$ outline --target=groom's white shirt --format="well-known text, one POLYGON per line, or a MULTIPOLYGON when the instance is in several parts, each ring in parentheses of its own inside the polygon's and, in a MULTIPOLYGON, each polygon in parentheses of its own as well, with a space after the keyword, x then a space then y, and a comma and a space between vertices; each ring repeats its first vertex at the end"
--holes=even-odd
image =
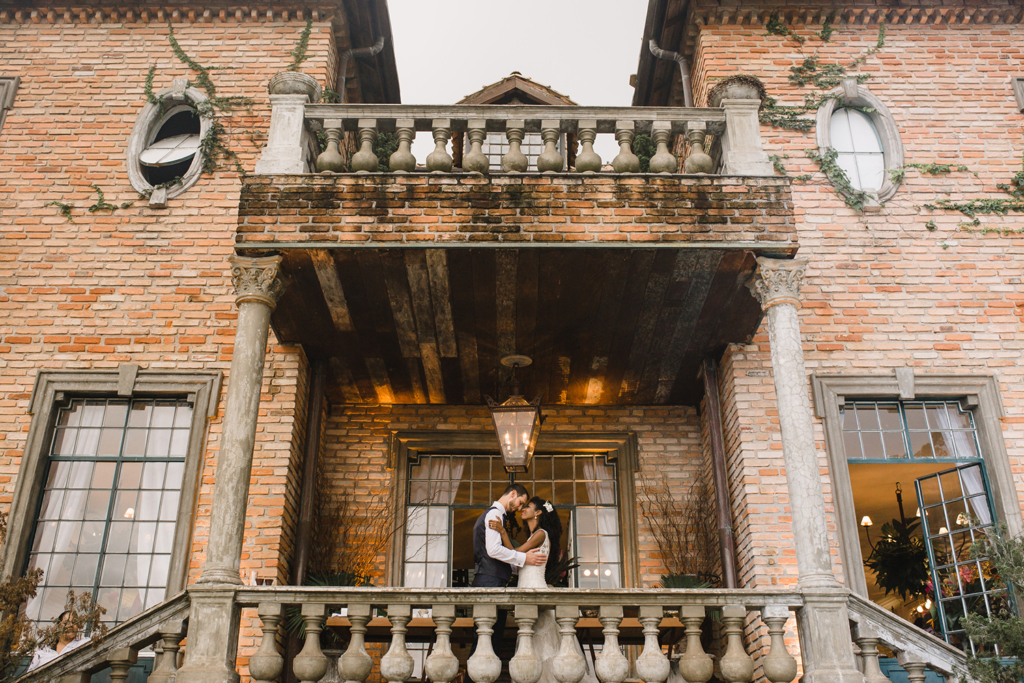
POLYGON ((498 501, 494 501, 485 516, 485 548, 488 555, 492 558, 518 568, 524 566, 526 558, 525 553, 507 548, 502 544, 500 532, 490 528, 489 522, 493 519, 500 522, 502 515, 506 513, 504 506, 498 501))

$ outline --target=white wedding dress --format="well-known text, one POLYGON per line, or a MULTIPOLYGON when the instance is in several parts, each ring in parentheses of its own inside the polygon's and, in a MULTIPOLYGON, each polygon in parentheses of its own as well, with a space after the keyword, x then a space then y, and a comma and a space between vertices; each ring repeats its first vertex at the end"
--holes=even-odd
MULTIPOLYGON (((541 609, 534 630, 533 647, 535 655, 543 664, 542 674, 537 683, 559 683, 552 672, 552 659, 558 654, 560 647, 560 636, 553 609, 541 609)), ((536 588, 545 589, 549 588, 545 578, 545 565, 537 566, 524 565, 519 571, 518 588, 536 588)), ((573 639, 578 654, 585 659, 587 672, 579 683, 599 683, 593 672, 593 664, 584 654, 577 640, 573 639)), ((545 531, 541 530, 545 538, 539 549, 545 554, 550 553, 550 542, 545 531)))

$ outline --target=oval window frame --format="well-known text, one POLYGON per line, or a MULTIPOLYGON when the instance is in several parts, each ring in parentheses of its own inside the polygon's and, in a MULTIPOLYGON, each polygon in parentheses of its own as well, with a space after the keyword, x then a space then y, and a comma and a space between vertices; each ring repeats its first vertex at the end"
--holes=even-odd
POLYGON ((882 186, 876 191, 864 191, 877 202, 885 202, 897 193, 900 184, 893 182, 889 171, 901 168, 904 163, 904 151, 896 122, 883 102, 862 85, 858 84, 854 78, 843 79, 842 84, 829 92, 830 97, 818 108, 816 120, 816 140, 819 155, 824 155, 826 149, 831 148, 831 117, 837 109, 845 107, 858 108, 869 118, 880 140, 883 152, 884 168, 882 186))
MULTIPOLYGON (((211 117, 201 114, 199 104, 208 100, 206 94, 196 88, 186 87, 186 79, 175 79, 175 86, 154 93, 160 104, 147 102, 138 116, 128 142, 127 165, 129 179, 134 189, 142 194, 151 193, 154 187, 145 177, 139 157, 153 142, 162 125, 174 114, 180 112, 184 105, 192 109, 200 116, 200 140, 205 139, 212 123, 211 117)), ((167 187, 167 199, 177 197, 193 186, 202 174, 204 156, 200 147, 193 159, 180 184, 167 187)))

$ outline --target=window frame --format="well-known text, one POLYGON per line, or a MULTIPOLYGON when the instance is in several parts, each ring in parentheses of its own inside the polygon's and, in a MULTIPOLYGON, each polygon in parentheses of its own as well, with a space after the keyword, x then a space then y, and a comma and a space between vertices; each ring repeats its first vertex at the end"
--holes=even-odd
POLYGON ((931 399, 959 400, 972 412, 983 461, 989 476, 993 505, 998 520, 1006 524, 1011 535, 1017 535, 1024 531, 1024 523, 1000 421, 1004 416, 996 378, 989 375, 948 375, 914 374, 910 368, 901 368, 891 375, 849 375, 811 374, 814 414, 822 420, 840 548, 840 553, 846 585, 856 594, 867 599, 868 593, 860 545, 860 532, 856 515, 839 409, 846 399, 914 401, 931 399))
POLYGON ((165 599, 185 589, 187 580, 196 505, 210 418, 216 414, 222 376, 220 372, 178 373, 139 370, 137 365, 121 364, 117 370, 59 371, 42 370, 37 375, 28 410, 32 417, 23 452, 14 493, 9 510, 7 539, 0 551, 0 577, 20 575, 25 568, 49 461, 49 448, 59 410, 72 399, 89 398, 128 398, 151 399, 186 398, 193 408, 173 544, 166 588, 165 599))
POLYGON ((893 182, 889 172, 902 167, 904 163, 904 152, 898 128, 892 115, 884 103, 854 78, 842 79, 841 85, 828 92, 828 96, 818 110, 816 120, 816 142, 819 154, 824 155, 826 150, 833 147, 831 137, 831 118, 837 109, 846 108, 870 109, 863 112, 873 124, 882 146, 884 165, 882 184, 877 191, 864 191, 877 202, 884 202, 894 196, 900 186, 893 182))
POLYGON ((200 140, 205 139, 212 124, 212 117, 202 115, 199 104, 208 101, 207 95, 197 88, 187 87, 188 79, 174 79, 172 87, 156 92, 155 96, 159 103, 147 102, 143 107, 137 118, 129 139, 127 149, 127 168, 129 180, 134 189, 141 193, 153 193, 149 196, 151 208, 161 208, 166 205, 166 200, 183 194, 197 182, 202 173, 204 158, 201 146, 197 151, 188 170, 183 176, 180 184, 167 187, 165 197, 155 197, 154 186, 150 184, 143 172, 139 157, 152 143, 162 123, 166 121, 170 112, 177 107, 188 106, 195 110, 200 119, 200 140))
MULTIPOLYGON (((537 450, 550 453, 603 454, 617 463, 618 519, 619 523, 622 581, 622 587, 639 587, 638 535, 636 509, 627 502, 635 500, 635 474, 638 470, 638 450, 636 434, 629 432, 589 433, 542 433, 538 439, 537 450)), ((393 431, 389 438, 388 468, 394 472, 392 495, 402 503, 395 505, 394 533, 385 577, 389 586, 401 586, 404 579, 405 535, 404 528, 407 512, 408 467, 411 458, 429 454, 460 455, 499 454, 497 440, 493 431, 452 432, 431 431, 393 431)))

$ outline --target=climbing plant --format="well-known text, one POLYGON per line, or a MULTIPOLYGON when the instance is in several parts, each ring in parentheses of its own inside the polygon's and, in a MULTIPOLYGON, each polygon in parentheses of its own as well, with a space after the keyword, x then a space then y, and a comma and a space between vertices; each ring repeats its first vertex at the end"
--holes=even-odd
POLYGON ((298 71, 300 66, 307 58, 307 52, 312 26, 312 19, 310 16, 307 20, 304 30, 301 32, 299 40, 295 48, 289 54, 294 58, 287 68, 288 71, 298 71))

